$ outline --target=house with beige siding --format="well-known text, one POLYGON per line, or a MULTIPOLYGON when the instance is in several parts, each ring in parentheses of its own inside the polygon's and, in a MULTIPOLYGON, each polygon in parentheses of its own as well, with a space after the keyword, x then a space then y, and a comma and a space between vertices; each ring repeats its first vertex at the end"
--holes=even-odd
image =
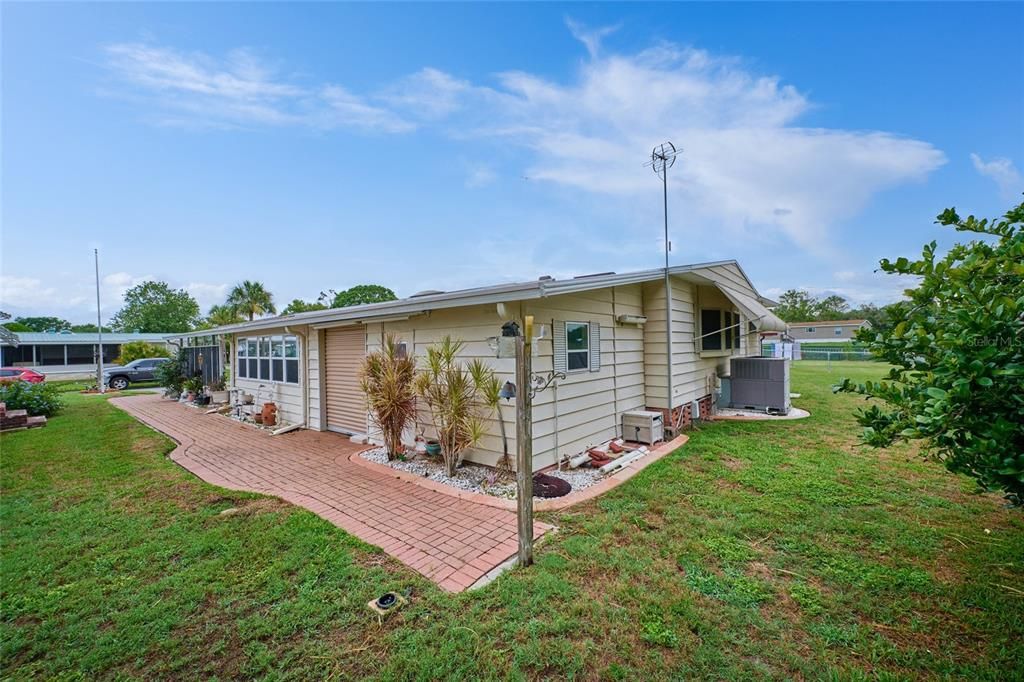
POLYGON ((796 340, 802 343, 808 343, 838 341, 850 341, 854 339, 858 330, 872 327, 869 320, 861 319, 857 320, 848 320, 797 322, 789 323, 790 335, 796 340))
MULTIPOLYGON (((730 357, 759 354, 759 334, 785 330, 787 325, 770 312, 738 262, 723 261, 620 274, 606 273, 559 280, 551 278, 448 292, 428 291, 395 301, 261 319, 196 333, 220 335, 230 353, 230 386, 277 404, 281 421, 306 428, 373 436, 358 378, 362 358, 380 346, 384 335, 393 332, 415 357, 448 334, 464 343, 464 359, 481 358, 504 380, 514 380, 514 359, 497 358, 493 342, 505 322, 532 315, 536 325, 544 325, 549 332, 534 344, 533 372, 565 374, 533 399, 534 470, 619 436, 622 413, 642 409, 661 411, 672 430, 684 429, 693 417, 711 414, 720 378, 728 375, 730 357)), ((504 403, 488 425, 487 433, 465 459, 493 465, 502 454, 499 419, 505 420, 510 452, 515 450, 515 400, 504 403)), ((430 436, 430 414, 421 412, 415 431, 430 436)))

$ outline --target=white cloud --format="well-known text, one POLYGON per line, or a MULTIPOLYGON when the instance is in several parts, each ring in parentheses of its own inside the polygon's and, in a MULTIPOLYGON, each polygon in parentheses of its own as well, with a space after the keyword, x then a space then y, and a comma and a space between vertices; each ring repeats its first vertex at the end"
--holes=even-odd
MULTIPOLYGON (((600 43, 613 29, 589 30, 567 19, 571 32, 586 46, 589 56, 570 79, 559 81, 521 71, 497 73, 493 84, 474 83, 429 66, 363 95, 333 83, 308 88, 258 60, 251 51, 235 51, 223 60, 139 44, 109 46, 110 66, 127 81, 154 98, 175 123, 197 119, 210 125, 304 125, 326 130, 341 128, 397 134, 432 125, 457 142, 490 141, 502 151, 525 150, 528 159, 512 172, 562 189, 600 195, 604 213, 617 202, 623 213, 636 213, 652 192, 652 177, 641 165, 652 147, 669 138, 683 151, 669 178, 674 207, 684 212, 687 224, 704 227, 692 240, 775 240, 779 234, 808 253, 830 253, 830 232, 838 224, 857 215, 880 191, 922 180, 947 161, 945 155, 931 144, 887 132, 803 127, 799 118, 815 107, 809 97, 777 76, 757 73, 738 58, 665 42, 635 53, 610 53, 600 43)), ((480 186, 493 180, 492 170, 471 170, 466 186, 480 186)), ((992 172, 1003 172, 1000 159, 984 166, 992 172)))
POLYGON ((342 86, 328 83, 310 87, 289 81, 247 48, 234 50, 221 61, 203 53, 183 53, 172 49, 137 43, 120 43, 106 46, 107 67, 124 81, 136 88, 136 95, 149 96, 161 111, 160 122, 171 125, 222 127, 262 125, 294 125, 325 129, 348 128, 389 133, 410 131, 414 126, 386 108, 375 106, 364 98, 352 94, 342 86))
POLYGON ((602 27, 594 29, 589 28, 578 22, 573 19, 566 17, 566 24, 573 36, 585 46, 591 58, 597 57, 600 51, 601 45, 601 41, 607 36, 618 30, 618 25, 602 27))
MULTIPOLYGON (((15 316, 54 315, 64 317, 73 322, 94 322, 96 313, 95 282, 90 276, 81 277, 64 273, 50 276, 46 281, 33 277, 4 275, 0 277, 0 309, 15 316)), ((106 322, 123 305, 125 292, 131 287, 157 278, 147 275, 136 275, 126 272, 117 272, 101 276, 100 289, 102 316, 106 322)), ((171 288, 183 288, 195 298, 204 313, 212 304, 224 302, 229 285, 194 282, 183 285, 170 281, 171 288)))
POLYGON ((466 188, 478 188, 492 184, 497 178, 497 174, 492 167, 485 165, 475 165, 470 168, 465 181, 466 188))
POLYGON ((804 282, 795 286, 783 288, 767 288, 761 292, 770 298, 778 299, 786 289, 792 288, 806 291, 819 299, 832 295, 837 295, 847 300, 853 308, 869 303, 884 305, 905 298, 904 291, 916 287, 919 282, 919 277, 903 275, 890 275, 882 272, 864 271, 844 271, 833 273, 833 277, 840 284, 824 284, 819 281, 804 282))
POLYGON ((982 175, 991 179, 996 183, 1003 198, 1009 199, 1019 195, 1024 189, 1024 179, 1021 174, 1010 159, 1000 157, 985 161, 977 153, 971 153, 970 157, 976 171, 982 175))

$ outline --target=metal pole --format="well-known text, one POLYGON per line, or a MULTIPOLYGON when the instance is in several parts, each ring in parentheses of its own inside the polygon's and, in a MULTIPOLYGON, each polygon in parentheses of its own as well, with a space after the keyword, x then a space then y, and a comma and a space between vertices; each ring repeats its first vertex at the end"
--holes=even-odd
POLYGON ((665 333, 667 374, 666 379, 668 415, 667 413, 667 422, 674 432, 676 425, 674 418, 673 407, 674 398, 673 391, 672 323, 672 296, 669 266, 669 257, 670 247, 667 208, 667 163, 662 169, 663 189, 665 268, 664 280, 666 301, 666 329, 665 333))
POLYGON ((516 338, 516 383, 518 388, 516 410, 516 450, 518 557, 519 565, 528 567, 533 561, 533 546, 532 425, 532 402, 531 389, 533 316, 525 316, 523 334, 516 338))
POLYGON ((105 393, 105 387, 103 383, 103 343, 101 313, 100 300, 100 284, 98 264, 98 249, 94 249, 96 288, 97 322, 98 343, 97 347, 98 351, 97 376, 97 390, 101 393, 105 393))

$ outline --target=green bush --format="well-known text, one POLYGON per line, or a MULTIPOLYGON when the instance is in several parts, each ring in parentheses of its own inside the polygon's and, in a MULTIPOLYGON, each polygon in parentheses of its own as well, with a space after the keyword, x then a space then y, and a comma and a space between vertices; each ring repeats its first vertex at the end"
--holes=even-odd
POLYGON ((64 407, 58 387, 47 382, 32 384, 22 381, 0 384, 0 402, 5 403, 7 410, 27 410, 29 415, 51 417, 64 407))
POLYGON ((159 385, 171 392, 178 393, 182 392, 186 378, 185 374, 186 360, 186 352, 181 348, 177 354, 176 358, 169 362, 163 363, 154 370, 154 376, 159 385))
POLYGON ((122 344, 119 356, 115 362, 123 366, 135 360, 145 358, 170 357, 170 354, 165 346, 142 341, 135 341, 122 344))

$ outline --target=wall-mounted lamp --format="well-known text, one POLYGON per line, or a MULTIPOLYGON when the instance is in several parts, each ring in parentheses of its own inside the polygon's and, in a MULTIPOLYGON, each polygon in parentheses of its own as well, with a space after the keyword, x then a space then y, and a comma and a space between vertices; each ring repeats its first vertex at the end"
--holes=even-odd
POLYGON ((510 400, 516 397, 516 385, 510 381, 506 381, 502 386, 499 392, 499 397, 506 400, 510 400))

